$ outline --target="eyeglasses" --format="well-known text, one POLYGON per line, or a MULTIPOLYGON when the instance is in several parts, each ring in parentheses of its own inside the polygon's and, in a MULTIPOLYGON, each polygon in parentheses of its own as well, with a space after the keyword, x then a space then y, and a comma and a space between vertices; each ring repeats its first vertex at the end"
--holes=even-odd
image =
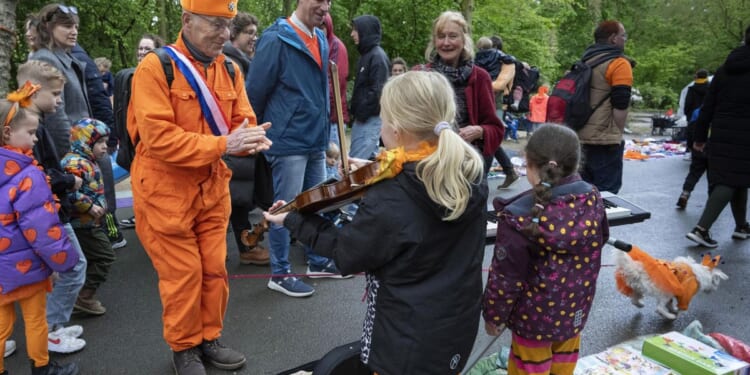
POLYGON ((212 17, 204 16, 199 14, 191 13, 195 16, 202 19, 211 24, 214 32, 221 32, 229 28, 231 24, 231 19, 225 19, 223 20, 212 17))
POLYGON ((73 6, 59 5, 57 9, 66 14, 69 14, 78 15, 78 11, 77 7, 73 6))

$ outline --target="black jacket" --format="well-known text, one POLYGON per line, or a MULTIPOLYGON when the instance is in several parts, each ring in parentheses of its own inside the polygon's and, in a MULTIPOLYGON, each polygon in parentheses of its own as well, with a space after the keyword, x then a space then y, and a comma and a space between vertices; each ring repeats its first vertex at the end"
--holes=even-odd
POLYGON ((414 163, 406 163, 402 172, 394 178, 377 183, 366 192, 352 222, 339 229, 329 221, 317 215, 292 212, 286 218, 285 225, 298 240, 311 246, 319 254, 333 258, 343 274, 351 274, 366 271, 368 279, 368 310, 363 337, 363 358, 371 369, 383 375, 404 374, 416 375, 455 374, 462 370, 471 351, 478 328, 482 290, 482 265, 486 227, 486 205, 488 190, 485 180, 474 186, 466 211, 459 219, 449 222, 441 220, 444 210, 429 198, 423 184, 416 176, 414 163))
POLYGON ((693 86, 690 86, 686 95, 685 103, 684 108, 684 114, 689 122, 693 114, 693 111, 701 106, 706 95, 708 90, 709 82, 703 83, 694 83, 693 86))
POLYGON ((383 87, 390 74, 390 64, 388 56, 380 46, 382 35, 380 22, 376 16, 364 15, 354 19, 353 24, 359 34, 359 43, 357 47, 361 56, 358 61, 352 97, 350 101, 350 115, 355 120, 364 121, 368 118, 379 115, 380 111, 379 102, 383 87))
POLYGON ((58 212, 61 222, 66 223, 70 222, 70 214, 73 208, 71 202, 68 198, 75 184, 75 179, 74 175, 64 172, 60 164, 61 159, 57 152, 53 141, 47 129, 42 125, 40 119, 40 124, 37 129, 36 136, 38 140, 33 148, 33 154, 38 163, 43 167, 44 171, 50 179, 50 186, 52 191, 57 197, 61 206, 58 212))
POLYGON ((490 49, 478 50, 475 57, 475 64, 488 72, 492 80, 494 81, 500 73, 502 65, 515 63, 515 59, 513 57, 491 47, 490 49))
POLYGON ((95 63, 81 46, 76 44, 71 51, 71 54, 78 60, 85 63, 85 73, 86 88, 91 108, 92 116, 96 119, 103 122, 109 126, 110 130, 110 134, 108 140, 108 146, 116 146, 118 142, 117 133, 115 127, 112 103, 103 84, 102 78, 95 63))
MULTIPOLYGON (((243 75, 243 79, 247 77, 249 69, 251 63, 251 59, 243 52, 238 49, 232 45, 231 41, 227 41, 224 45, 222 51, 225 55, 231 59, 240 66, 243 75)), ((245 81, 246 85, 249 82, 245 81)))
POLYGON ((750 46, 742 46, 732 51, 724 63, 717 71, 710 85, 696 124, 695 137, 694 142, 699 143, 708 141, 708 154, 709 160, 708 179, 710 184, 718 184, 738 188, 750 188, 750 89, 750 46), (710 127, 710 139, 708 136, 710 127))

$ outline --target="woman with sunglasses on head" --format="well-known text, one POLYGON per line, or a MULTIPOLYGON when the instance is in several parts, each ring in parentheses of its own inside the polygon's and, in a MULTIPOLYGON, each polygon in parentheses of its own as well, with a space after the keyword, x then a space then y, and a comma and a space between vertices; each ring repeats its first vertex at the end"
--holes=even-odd
POLYGON ((63 92, 63 100, 64 106, 59 107, 55 113, 44 118, 43 124, 50 132, 53 138, 57 153, 62 156, 70 150, 70 135, 71 123, 84 118, 92 117, 84 78, 85 66, 71 55, 71 51, 77 42, 79 24, 78 11, 75 7, 53 3, 45 6, 38 12, 38 21, 36 33, 36 50, 30 55, 30 59, 45 61, 59 70, 64 74, 66 81, 63 92))

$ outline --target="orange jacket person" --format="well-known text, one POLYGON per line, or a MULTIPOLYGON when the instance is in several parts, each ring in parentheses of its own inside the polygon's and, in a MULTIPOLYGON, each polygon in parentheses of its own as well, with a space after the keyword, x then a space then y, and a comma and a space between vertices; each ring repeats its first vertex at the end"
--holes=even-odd
MULTIPOLYGON (((131 102, 128 113, 128 132, 137 150, 131 169, 136 231, 158 274, 160 295, 163 307, 163 335, 173 352, 173 364, 177 375, 206 374, 201 357, 218 368, 230 370, 242 367, 246 360, 244 355, 219 343, 228 299, 228 279, 225 264, 226 252, 226 232, 231 208, 228 186, 231 173, 221 159, 222 155, 256 153, 268 149, 271 143, 264 134, 270 124, 256 127, 256 117, 248 101, 241 74, 235 74, 233 82, 226 66, 222 47, 229 38, 229 25, 237 10, 237 0, 181 0, 183 11, 181 16, 182 28, 176 42, 162 50, 171 57, 174 78, 170 86, 158 54, 150 53, 140 63, 133 77, 131 102)), ((242 71, 234 63, 235 72, 242 71)))

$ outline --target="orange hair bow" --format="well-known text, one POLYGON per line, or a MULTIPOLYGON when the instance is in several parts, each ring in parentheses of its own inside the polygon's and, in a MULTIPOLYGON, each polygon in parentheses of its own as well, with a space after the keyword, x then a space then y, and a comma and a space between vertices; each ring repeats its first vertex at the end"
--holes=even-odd
POLYGON ((3 123, 3 127, 8 127, 17 113, 19 107, 24 108, 28 107, 32 102, 31 98, 42 86, 33 84, 29 81, 26 81, 24 85, 17 90, 8 94, 6 98, 9 101, 13 103, 3 123))

